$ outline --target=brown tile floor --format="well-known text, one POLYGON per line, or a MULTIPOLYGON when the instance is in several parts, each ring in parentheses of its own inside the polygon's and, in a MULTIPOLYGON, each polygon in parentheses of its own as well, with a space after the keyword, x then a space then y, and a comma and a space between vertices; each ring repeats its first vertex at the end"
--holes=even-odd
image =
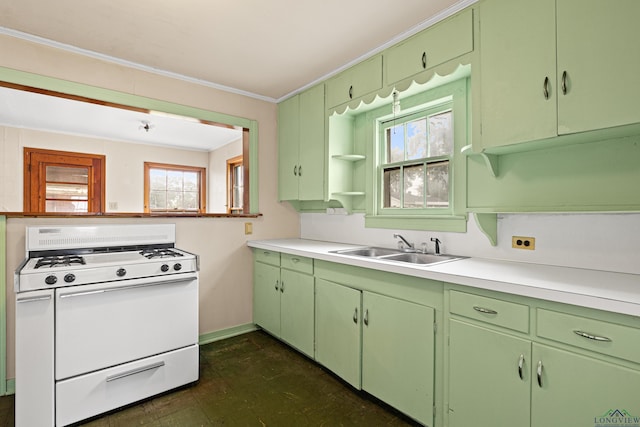
MULTIPOLYGON (((417 424, 345 384, 316 364, 265 333, 258 331, 202 346, 200 350, 200 380, 196 384, 105 415, 82 424, 95 427, 132 426, 260 426, 411 426, 417 424)), ((0 426, 13 426, 13 396, 0 398, 0 426)))

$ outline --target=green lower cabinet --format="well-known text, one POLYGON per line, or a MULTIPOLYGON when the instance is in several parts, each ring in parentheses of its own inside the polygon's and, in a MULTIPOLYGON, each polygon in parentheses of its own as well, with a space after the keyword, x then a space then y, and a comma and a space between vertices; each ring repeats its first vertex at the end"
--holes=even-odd
POLYGON ((360 390, 361 382, 360 360, 361 356, 361 330, 360 326, 361 318, 361 291, 320 279, 316 279, 316 320, 315 324, 316 340, 316 360, 354 387, 360 390))
POLYGON ((280 293, 279 289, 280 273, 280 267, 259 262, 254 262, 254 323, 276 336, 280 336, 280 293))
POLYGON ((365 291, 358 290, 317 278, 316 285, 316 360, 356 388, 360 388, 425 425, 433 426, 435 342, 434 331, 435 312, 433 308, 365 291))
POLYGON ((254 262, 254 323, 258 325, 270 333, 286 342, 308 356, 313 357, 314 353, 314 278, 310 275, 285 269, 272 265, 254 262))
POLYGON ((449 427, 521 427, 528 426, 530 421, 530 387, 531 383, 530 366, 531 342, 529 341, 477 326, 451 319, 449 325, 449 427), (520 375, 519 365, 522 356, 522 361, 522 379, 520 375))
POLYGON ((433 422, 434 385, 434 312, 433 308, 363 291, 362 374, 362 389, 425 425, 431 426, 433 422))
POLYGON ((280 337, 285 341, 302 352, 311 357, 314 355, 314 280, 313 276, 288 270, 282 269, 280 288, 281 292, 280 307, 280 337))
POLYGON ((622 425, 640 425, 640 372, 607 362, 540 344, 533 343, 533 367, 534 377, 532 384, 532 412, 531 427, 622 425), (538 381, 538 364, 540 364, 540 385, 538 381))

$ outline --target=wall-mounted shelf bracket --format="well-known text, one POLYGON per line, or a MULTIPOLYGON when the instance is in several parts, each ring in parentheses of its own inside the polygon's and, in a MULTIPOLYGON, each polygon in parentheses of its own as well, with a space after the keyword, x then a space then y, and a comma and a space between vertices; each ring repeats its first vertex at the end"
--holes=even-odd
POLYGON ((479 156, 483 158, 485 162, 493 177, 499 177, 499 156, 496 154, 490 154, 483 151, 478 153, 473 151, 471 145, 467 145, 461 149, 461 153, 467 156, 479 156))
POLYGON ((479 228, 483 233, 489 240, 492 246, 497 246, 497 214, 493 213, 473 213, 476 223, 479 228))

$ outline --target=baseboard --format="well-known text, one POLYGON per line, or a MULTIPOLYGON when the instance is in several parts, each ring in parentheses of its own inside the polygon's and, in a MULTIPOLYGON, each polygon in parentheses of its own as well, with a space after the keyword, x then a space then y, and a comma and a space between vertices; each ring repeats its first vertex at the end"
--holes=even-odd
POLYGON ((221 330, 200 335, 199 338, 199 345, 210 343, 239 335, 257 330, 259 329, 254 323, 248 323, 221 330))
POLYGON ((15 380, 13 377, 12 379, 8 379, 6 382, 6 388, 5 395, 10 395, 15 394, 15 380))

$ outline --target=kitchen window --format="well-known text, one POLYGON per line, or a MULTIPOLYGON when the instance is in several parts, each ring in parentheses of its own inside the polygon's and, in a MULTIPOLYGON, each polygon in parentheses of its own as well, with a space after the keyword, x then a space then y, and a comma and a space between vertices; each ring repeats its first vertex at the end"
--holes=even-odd
POLYGON ((364 119, 375 137, 370 153, 372 160, 370 164, 372 178, 367 196, 367 212, 365 223, 367 227, 429 230, 442 231, 466 231, 465 201, 466 197, 466 160, 460 150, 467 144, 468 124, 468 79, 461 79, 411 96, 400 94, 400 110, 390 114, 389 105, 368 112, 364 119))
POLYGON ((96 213, 103 211, 105 190, 105 156, 92 154, 39 149, 24 147, 24 191, 23 208, 24 212, 96 213))
POLYGON ((241 155, 227 160, 227 213, 234 214, 240 214, 244 212, 244 175, 243 156, 241 155))
POLYGON ((206 168, 145 162, 144 167, 145 172, 144 191, 144 211, 150 213, 202 213, 206 212, 205 196, 206 192, 205 184, 206 168))

